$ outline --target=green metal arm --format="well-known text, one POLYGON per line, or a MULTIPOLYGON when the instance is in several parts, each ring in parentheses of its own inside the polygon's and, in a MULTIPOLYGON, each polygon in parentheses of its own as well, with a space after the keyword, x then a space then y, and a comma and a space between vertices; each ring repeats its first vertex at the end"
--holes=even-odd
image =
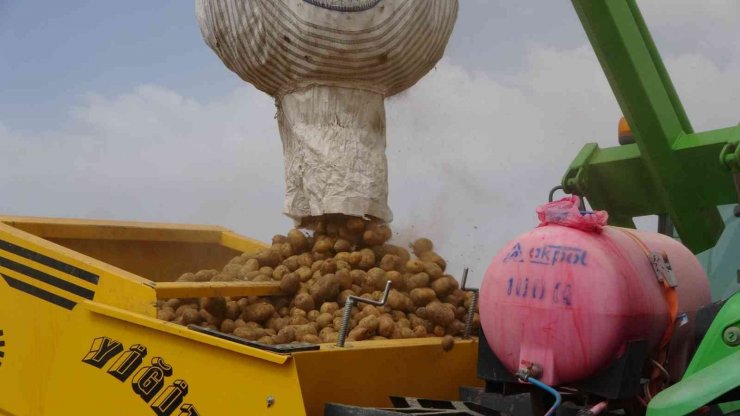
POLYGON ((593 208, 609 210, 612 225, 633 226, 632 217, 654 214, 668 214, 685 245, 696 253, 714 247, 724 227, 716 205, 739 202, 732 175, 733 161, 740 158, 726 148, 740 149, 740 126, 694 134, 692 128, 637 6, 634 0, 572 0, 575 8, 621 108, 633 132, 636 144, 604 149, 592 143, 583 148, 566 172, 562 183, 565 191, 585 196, 593 208), (724 152, 724 159, 720 164, 720 155, 724 152))
MULTIPOLYGON (((667 416, 684 415, 694 411, 737 387, 740 377, 740 336, 735 328, 740 329, 740 291, 728 299, 713 321, 681 381, 656 396, 650 403, 648 410, 648 416, 667 416)), ((723 411, 727 412, 740 409, 740 403, 723 404, 723 411)))

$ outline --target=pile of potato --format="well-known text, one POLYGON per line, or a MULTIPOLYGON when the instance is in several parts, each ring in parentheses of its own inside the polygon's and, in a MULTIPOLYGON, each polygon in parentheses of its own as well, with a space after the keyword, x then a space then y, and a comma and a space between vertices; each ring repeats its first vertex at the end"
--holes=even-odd
MULTIPOLYGON (((466 314, 472 298, 469 293, 460 290, 457 280, 445 272, 447 262, 434 251, 433 242, 423 237, 410 245, 414 256, 405 248, 387 243, 393 234, 387 224, 340 215, 332 215, 307 219, 302 226, 313 232, 305 233, 298 229, 291 229, 286 236, 275 235, 270 248, 254 253, 246 253, 232 259, 221 271, 209 270, 182 274, 177 281, 279 281, 281 289, 288 296, 229 298, 173 299, 158 302, 158 318, 184 325, 195 324, 267 344, 281 344, 295 342, 320 343, 336 343, 340 329, 343 306, 348 296, 353 295, 375 300, 381 300, 386 281, 392 281, 386 306, 379 307, 358 302, 353 309, 347 341, 430 337, 457 336, 463 333, 466 314)), ((479 316, 475 313, 474 330, 479 326, 479 316)))

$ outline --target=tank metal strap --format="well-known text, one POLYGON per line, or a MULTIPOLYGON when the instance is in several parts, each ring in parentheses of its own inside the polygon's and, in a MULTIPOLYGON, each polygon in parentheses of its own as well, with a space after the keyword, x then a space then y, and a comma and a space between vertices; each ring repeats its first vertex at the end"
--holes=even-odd
POLYGON ((628 229, 619 227, 613 227, 621 231, 636 243, 643 252, 652 266, 657 278, 663 289, 663 295, 669 310, 670 322, 661 340, 660 345, 661 350, 665 350, 670 342, 678 313, 678 297, 676 292, 677 282, 666 253, 659 253, 651 251, 643 241, 632 231, 628 229))

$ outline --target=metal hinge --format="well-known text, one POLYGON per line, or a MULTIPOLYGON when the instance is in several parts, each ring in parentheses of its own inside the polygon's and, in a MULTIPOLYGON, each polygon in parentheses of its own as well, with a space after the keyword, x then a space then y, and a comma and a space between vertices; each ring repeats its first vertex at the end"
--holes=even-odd
POLYGON ((665 284, 670 287, 674 288, 678 286, 678 284, 669 261, 667 255, 655 252, 650 252, 650 261, 659 282, 665 284))

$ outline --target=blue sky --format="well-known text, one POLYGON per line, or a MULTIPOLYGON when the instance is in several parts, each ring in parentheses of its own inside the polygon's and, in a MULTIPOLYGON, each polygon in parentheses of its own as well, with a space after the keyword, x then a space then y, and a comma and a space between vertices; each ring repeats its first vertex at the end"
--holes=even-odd
MULTIPOLYGON (((201 39, 191 0, 82 1, 0 0, 0 196, 0 214, 221 224, 263 241, 292 225, 281 213, 283 193, 283 162, 272 100, 229 72, 201 39)), ((418 84, 387 102, 390 203, 398 241, 425 235, 433 239, 456 271, 469 264, 478 278, 495 252, 511 238, 535 225, 534 212, 584 143, 595 141, 604 146, 616 146, 616 125, 620 112, 569 1, 461 0, 460 13, 443 61, 418 84)), ((740 122, 740 3, 735 0, 652 0, 639 3, 696 130, 729 126, 740 122)))

